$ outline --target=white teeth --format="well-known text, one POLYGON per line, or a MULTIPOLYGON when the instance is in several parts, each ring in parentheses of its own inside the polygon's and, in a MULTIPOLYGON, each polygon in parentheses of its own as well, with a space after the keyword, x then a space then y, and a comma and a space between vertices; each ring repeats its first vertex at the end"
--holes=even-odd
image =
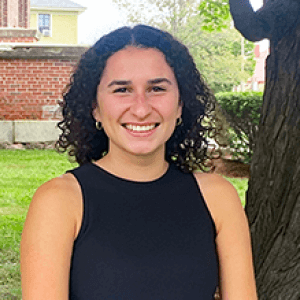
POLYGON ((128 124, 126 124, 125 127, 130 130, 132 131, 141 132, 147 131, 151 130, 155 128, 155 127, 154 123, 153 125, 143 126, 128 124))

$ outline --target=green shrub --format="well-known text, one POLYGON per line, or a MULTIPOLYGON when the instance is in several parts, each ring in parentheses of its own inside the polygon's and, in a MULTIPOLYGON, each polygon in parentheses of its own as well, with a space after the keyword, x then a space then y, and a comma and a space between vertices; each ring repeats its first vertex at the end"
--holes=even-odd
POLYGON ((263 99, 263 92, 227 92, 225 93, 220 93, 216 94, 216 100, 220 107, 221 112, 230 126, 227 130, 228 145, 228 149, 234 160, 235 159, 246 163, 250 163, 253 153, 255 145, 255 139, 257 135, 260 115, 263 99))

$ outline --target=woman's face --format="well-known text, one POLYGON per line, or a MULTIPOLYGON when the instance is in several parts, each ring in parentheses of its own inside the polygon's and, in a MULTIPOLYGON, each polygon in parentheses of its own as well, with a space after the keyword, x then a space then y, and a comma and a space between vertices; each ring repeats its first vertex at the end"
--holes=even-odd
POLYGON ((109 147, 108 151, 110 154, 127 153, 133 155, 149 155, 160 152, 164 157, 165 149, 165 144, 172 134, 176 125, 176 121, 181 115, 182 110, 179 100, 179 92, 176 78, 170 66, 168 65, 162 52, 152 48, 136 48, 131 46, 121 50, 112 55, 108 60, 97 91, 97 106, 93 113, 96 120, 101 122, 105 132, 109 139, 109 147))

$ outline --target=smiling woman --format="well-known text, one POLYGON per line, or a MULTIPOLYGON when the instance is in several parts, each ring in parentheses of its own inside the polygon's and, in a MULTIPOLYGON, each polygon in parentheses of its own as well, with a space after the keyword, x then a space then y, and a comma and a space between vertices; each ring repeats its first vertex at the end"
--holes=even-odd
MULTIPOLYGON (((154 154, 164 158, 165 152, 165 144, 172 134, 174 130, 176 122, 181 116, 181 105, 179 99, 179 92, 176 79, 171 68, 167 63, 163 54, 159 51, 155 49, 139 49, 131 46, 117 52, 108 59, 105 70, 102 76, 97 92, 97 106, 93 113, 96 120, 101 122, 104 130, 109 139, 109 144, 108 153, 99 161, 102 166, 115 164, 119 165, 121 157, 133 155, 143 155, 143 161, 152 160, 154 154)), ((117 175, 124 175, 124 170, 122 173, 117 175)))
POLYGON ((108 128, 104 128, 104 131, 97 131, 95 124, 95 108, 98 107, 98 115, 100 111, 99 94, 106 92, 105 99, 109 97, 114 104, 117 98, 123 100, 115 109, 124 109, 125 103, 132 102, 133 97, 139 99, 131 109, 142 108, 149 109, 154 100, 160 105, 165 101, 158 101, 159 97, 170 98, 170 94, 179 93, 177 101, 178 110, 182 111, 181 117, 183 121, 181 125, 176 127, 166 145, 165 159, 170 163, 176 158, 176 164, 186 171, 206 168, 208 143, 205 137, 213 137, 215 130, 211 125, 203 126, 203 119, 213 121, 214 98, 210 91, 203 81, 186 47, 177 41, 170 34, 145 26, 136 26, 131 33, 129 28, 125 27, 115 31, 100 39, 83 57, 79 64, 66 93, 63 106, 65 118, 59 125, 63 131, 58 144, 60 150, 70 149, 70 154, 75 156, 77 162, 81 164, 102 158, 104 154, 108 152, 109 143, 107 134, 108 128), (143 102, 141 96, 152 99, 143 102), (106 86, 104 91, 104 80, 106 86))
POLYGON ((206 168, 208 142, 205 138, 215 136, 215 129, 212 125, 213 96, 201 77, 186 47, 167 33, 151 27, 140 25, 133 28, 124 27, 103 37, 83 55, 64 95, 63 108, 63 119, 58 125, 63 131, 57 144, 59 150, 65 151, 70 147, 69 154, 74 157, 81 166, 42 185, 35 194, 31 203, 23 233, 21 247, 21 263, 23 299, 72 300, 120 299, 125 300, 204 300, 213 299, 219 285, 223 300, 256 300, 249 232, 245 215, 236 191, 229 182, 217 175, 195 171, 206 168))

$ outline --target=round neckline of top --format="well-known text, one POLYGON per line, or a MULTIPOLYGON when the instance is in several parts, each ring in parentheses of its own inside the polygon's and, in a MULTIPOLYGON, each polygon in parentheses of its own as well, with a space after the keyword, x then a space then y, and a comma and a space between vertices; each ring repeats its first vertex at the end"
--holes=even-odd
POLYGON ((120 177, 104 169, 95 163, 93 162, 90 163, 90 164, 103 173, 116 180, 126 183, 128 183, 140 185, 144 185, 153 184, 159 182, 165 178, 170 171, 171 167, 171 164, 169 163, 168 167, 165 173, 163 174, 159 177, 153 180, 147 181, 136 181, 120 177))

